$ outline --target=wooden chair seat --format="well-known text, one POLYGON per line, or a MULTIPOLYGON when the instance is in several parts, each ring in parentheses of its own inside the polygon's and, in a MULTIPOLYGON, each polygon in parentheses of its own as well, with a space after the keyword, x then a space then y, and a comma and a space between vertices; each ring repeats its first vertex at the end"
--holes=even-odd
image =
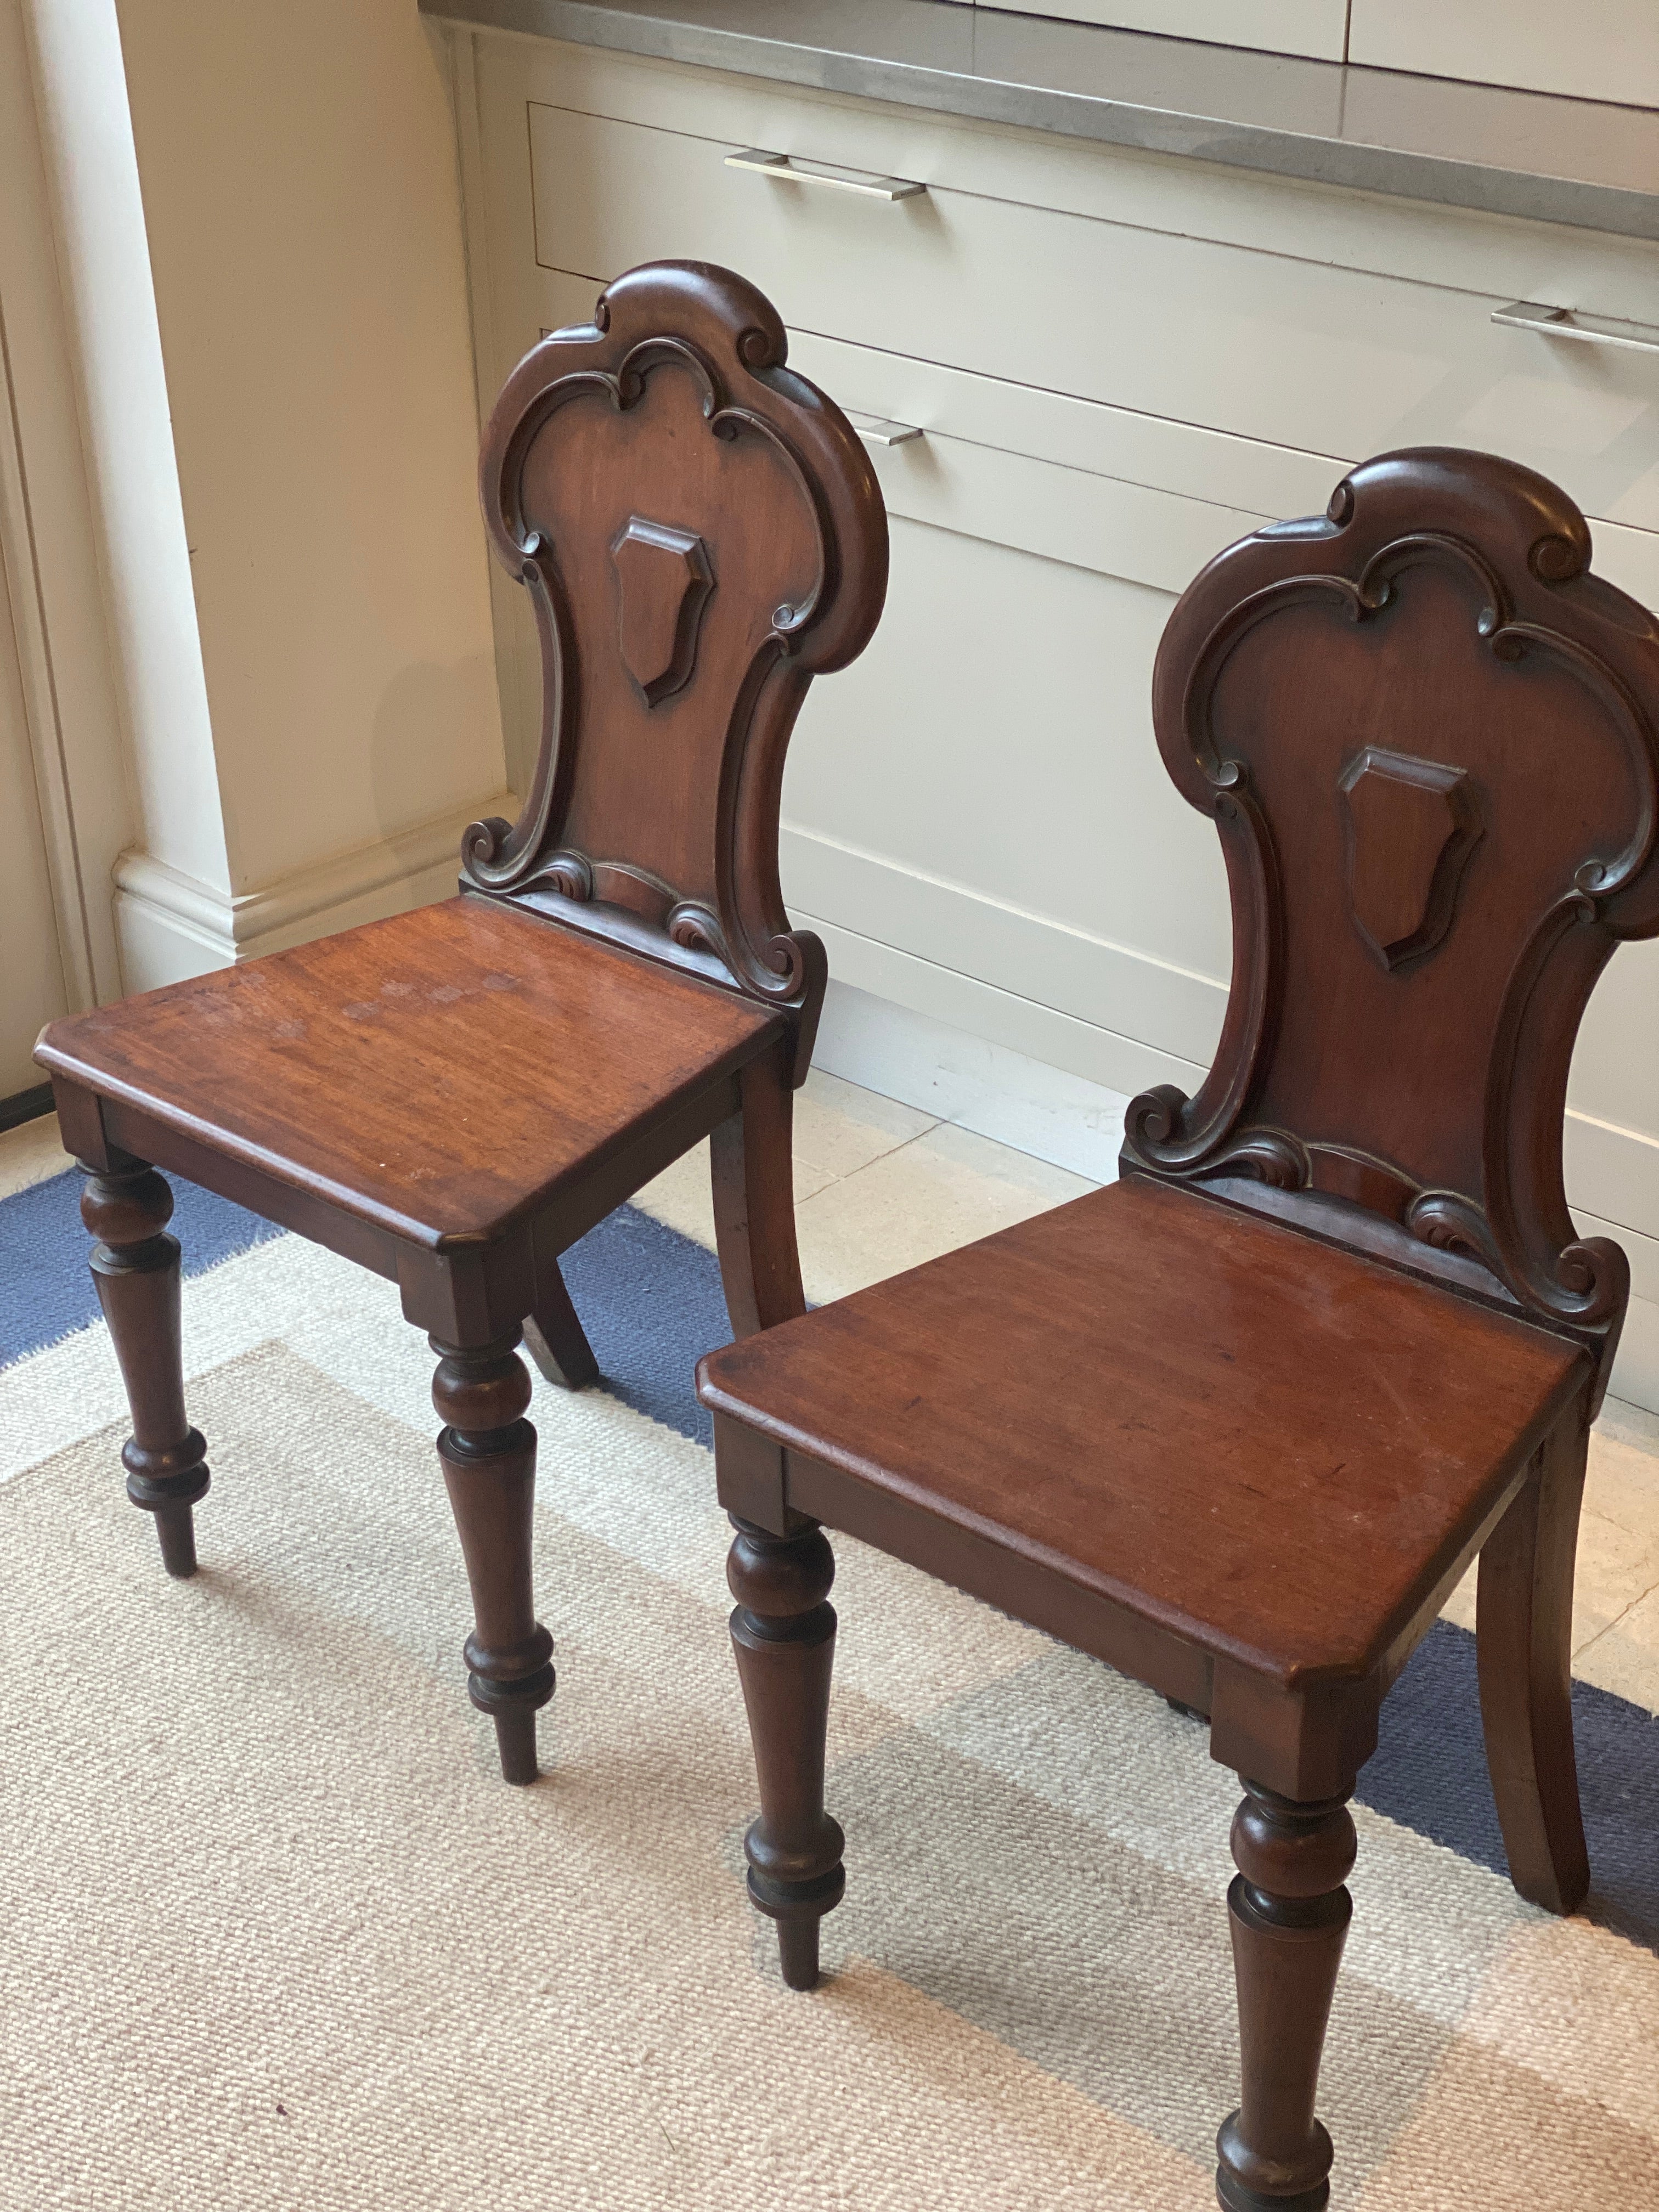
POLYGON ((783 1502, 793 1511, 851 1529, 1134 1673, 1178 1701, 1211 1711, 1215 1667, 1252 1671, 1297 1692, 1394 1672, 1511 1498, 1539 1442, 1589 1376, 1588 1355, 1547 1332, 1210 1199, 1129 1179, 706 1358, 698 1372, 704 1402, 784 1446, 783 1502))
POLYGON ((563 1243, 605 1212, 611 1182, 638 1188, 641 1154, 677 1156, 680 1126, 696 1120, 699 1136, 735 1108, 735 1073, 777 1043, 784 1026, 778 1016, 732 993, 486 899, 458 897, 50 1025, 40 1044, 41 1063, 110 1102, 105 1121, 119 1139, 124 1110, 162 1125, 185 1147, 199 1147, 292 1188, 296 1227, 313 1221, 307 1198, 417 1245, 437 1249, 499 1239, 530 1217, 556 1213, 563 1243))

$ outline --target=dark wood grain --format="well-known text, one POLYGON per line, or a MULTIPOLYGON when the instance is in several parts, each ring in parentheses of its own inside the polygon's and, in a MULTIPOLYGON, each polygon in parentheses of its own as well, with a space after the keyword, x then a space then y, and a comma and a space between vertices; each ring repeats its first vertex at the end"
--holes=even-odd
POLYGON ((1143 1181, 1106 1188, 710 1357, 702 1367, 704 1401, 788 1447, 787 1504, 811 1512, 807 1459, 976 1532, 1177 1638, 1296 1687, 1385 1668, 1427 1605, 1461 1573, 1486 1526, 1521 1480, 1535 1443, 1588 1382, 1588 1358, 1572 1342, 1222 1204, 1143 1181))
POLYGON ((1164 762, 1182 796, 1216 822, 1230 872, 1234 924, 1233 986, 1221 1045, 1206 1082, 1192 1099, 1166 1086, 1133 1103, 1127 1122, 1126 1165, 1183 1181, 1244 1171, 1289 1194, 1330 1192, 1399 1224, 1421 1243, 1462 1250, 1540 1320, 1577 1331, 1606 1377, 1628 1288, 1623 1255, 1606 1239, 1578 1239, 1567 1211, 1561 1169, 1562 1112, 1571 1047, 1590 989, 1618 942, 1659 929, 1654 830, 1659 783, 1659 626, 1647 611, 1589 574, 1589 530, 1565 494, 1528 471, 1484 457, 1436 450, 1388 456, 1355 471, 1334 494, 1328 518, 1260 532, 1218 556, 1184 594, 1162 639, 1154 681, 1154 716, 1164 762))
POLYGON ((573 1391, 583 1389, 599 1377, 599 1364, 555 1258, 543 1256, 538 1260, 536 1304, 524 1328, 525 1343, 541 1373, 558 1386, 573 1391))
POLYGON ((645 1125, 705 1090, 774 1042, 781 1022, 756 1004, 490 901, 461 896, 51 1024, 36 1054, 51 1069, 411 1242, 435 1246, 495 1238, 598 1170, 645 1125))
POLYGON ((529 1550, 534 1447, 520 1334, 550 1380, 579 1389, 599 1370, 557 1263, 568 1246, 711 1132, 721 1263, 734 1327, 741 1334, 802 1310, 793 1216, 790 1093, 805 1076, 827 975, 822 944, 788 927, 777 880, 778 807, 787 742, 812 678, 854 659, 879 618, 887 577, 886 515, 867 455, 835 405, 787 367, 784 329, 767 301, 729 271, 665 263, 629 273, 600 300, 593 326, 554 334, 509 377, 484 440, 480 485, 495 550, 528 588, 541 631, 545 712, 537 769, 520 821, 473 823, 462 841, 462 896, 52 1024, 40 1040, 67 1145, 94 1175, 88 1222, 104 1240, 93 1262, 134 1407, 129 1490, 155 1516, 170 1571, 194 1569, 192 1504, 208 1487, 201 1440, 183 1418, 177 1243, 167 1237, 163 1165, 397 1282, 405 1316, 438 1344, 441 1458, 472 1587, 477 1628, 466 1648, 473 1699, 495 1717, 507 1778, 534 1778, 536 1709, 553 1690, 550 1639, 533 1617, 529 1550))
POLYGON ((750 1062, 741 1072, 739 1110, 715 1127, 711 1134, 711 1168, 717 1249, 733 1336, 740 1339, 804 1312, 805 1302, 795 1232, 793 1180, 793 1097, 787 1060, 780 1050, 750 1062))
MULTIPOLYGON (((1571 1745, 1570 1637, 1573 1553, 1586 1438, 1624 1320, 1629 1272, 1616 1244, 1575 1235, 1560 1172, 1566 1072, 1588 994, 1617 942, 1659 932, 1659 624, 1589 574, 1588 527, 1554 486, 1491 457, 1435 450, 1389 456, 1353 471, 1323 518, 1266 529, 1219 556, 1183 595, 1164 633, 1153 687, 1158 741, 1177 788, 1217 823, 1230 872, 1233 980, 1216 1062, 1194 1097, 1164 1085, 1130 1104, 1119 1185, 706 1358, 698 1388, 714 1413, 718 1490, 729 1511, 786 1547, 817 1522, 846 1530, 1133 1673, 1208 1723, 1212 1755, 1248 1775, 1231 1903, 1243 2039, 1243 2099, 1218 2139, 1218 2197, 1232 2212, 1316 2212, 1328 2201, 1331 2143, 1314 2116, 1320 2054, 1346 1923, 1354 1829, 1343 1807, 1375 1743, 1381 1702, 1471 1558, 1481 1553, 1478 1638, 1487 1754, 1516 1886, 1553 1911, 1571 1909, 1588 1880, 1571 1745)), ((754 1725, 759 1761, 810 1760, 822 1723, 803 1693, 773 1701, 754 1725)))

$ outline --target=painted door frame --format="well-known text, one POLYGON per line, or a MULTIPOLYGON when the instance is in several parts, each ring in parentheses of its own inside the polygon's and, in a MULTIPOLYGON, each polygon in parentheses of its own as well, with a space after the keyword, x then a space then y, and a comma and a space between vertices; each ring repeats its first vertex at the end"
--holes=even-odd
POLYGON ((123 988, 112 909, 112 866, 131 835, 118 703, 110 647, 78 398, 80 381, 72 326, 59 274, 59 246, 40 122, 27 0, 0 0, 0 541, 67 997, 76 1010, 120 996, 123 988))

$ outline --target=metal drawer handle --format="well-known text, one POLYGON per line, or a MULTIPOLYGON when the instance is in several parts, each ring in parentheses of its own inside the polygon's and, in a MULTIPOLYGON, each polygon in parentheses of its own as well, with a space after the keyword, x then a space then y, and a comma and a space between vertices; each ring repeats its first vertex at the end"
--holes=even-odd
POLYGON ((1494 311, 1491 319, 1496 325, 1540 331, 1551 336, 1649 352, 1659 352, 1659 327, 1584 314, 1572 309, 1528 302, 1515 302, 1494 311))
POLYGON ((921 183, 793 157, 780 152, 750 148, 725 156, 725 166, 850 192, 890 202, 926 192, 927 187, 921 183))
POLYGON ((860 436, 870 445, 889 447, 922 439, 925 434, 920 427, 847 410, 848 419, 860 436))

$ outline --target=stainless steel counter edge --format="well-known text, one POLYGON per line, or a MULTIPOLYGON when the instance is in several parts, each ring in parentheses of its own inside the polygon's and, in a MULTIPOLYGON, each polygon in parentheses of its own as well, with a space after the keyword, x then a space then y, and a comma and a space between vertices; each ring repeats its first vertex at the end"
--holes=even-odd
POLYGON ((637 0, 419 0, 422 12, 435 17, 1080 138, 1421 201, 1659 240, 1659 114, 1644 110, 1211 46, 930 0, 683 0, 670 8, 637 0))

